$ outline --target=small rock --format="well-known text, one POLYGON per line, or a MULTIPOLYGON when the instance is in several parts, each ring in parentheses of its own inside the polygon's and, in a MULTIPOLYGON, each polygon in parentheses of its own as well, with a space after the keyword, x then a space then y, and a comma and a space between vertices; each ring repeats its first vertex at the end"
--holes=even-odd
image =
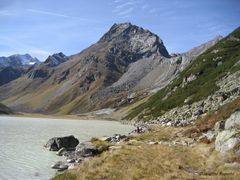
POLYGON ((172 124, 173 123, 169 122, 165 125, 167 126, 171 126, 172 124))
POLYGON ((75 169, 76 168, 78 164, 76 163, 72 163, 74 164, 70 164, 68 168, 68 170, 75 169))
POLYGON ((221 131, 224 130, 225 122, 226 121, 221 121, 217 122, 214 126, 214 131, 216 134, 221 131))
POLYGON ((56 151, 56 155, 60 156, 64 155, 65 152, 66 154, 66 148, 64 147, 59 150, 58 151, 57 153, 56 151))
POLYGON ((152 141, 147 143, 150 145, 154 145, 159 143, 157 142, 152 141))
POLYGON ((83 161, 85 159, 83 158, 78 158, 76 161, 76 163, 79 163, 83 161))
POLYGON ((111 137, 105 136, 98 139, 102 141, 107 141, 107 142, 111 141, 111 137))
POLYGON ((75 159, 67 159, 67 162, 70 163, 74 163, 75 161, 75 159))
POLYGON ((62 171, 68 169, 68 165, 65 163, 61 161, 58 162, 51 166, 51 168, 56 169, 62 171))

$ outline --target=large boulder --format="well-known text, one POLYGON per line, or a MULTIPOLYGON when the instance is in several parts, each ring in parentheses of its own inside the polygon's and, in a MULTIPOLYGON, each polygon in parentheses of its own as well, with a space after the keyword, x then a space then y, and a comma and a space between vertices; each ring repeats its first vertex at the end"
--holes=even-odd
POLYGON ((216 150, 221 152, 224 153, 235 148, 236 147, 240 144, 240 131, 236 129, 227 129, 229 130, 225 130, 218 133, 216 137, 215 144, 215 148, 216 150))
POLYGON ((231 115, 225 122, 223 121, 215 125, 216 138, 215 143, 215 148, 216 150, 221 152, 224 153, 230 150, 238 150, 240 146, 240 111, 237 111, 231 115), (220 127, 221 128, 216 128, 216 127, 220 127))
POLYGON ((225 127, 225 129, 236 128, 240 128, 240 111, 238 111, 234 113, 226 120, 225 125, 224 129, 225 127))
POLYGON ((66 150, 74 150, 77 145, 79 144, 79 140, 72 135, 68 136, 62 137, 54 137, 49 140, 44 147, 48 148, 51 151, 57 151, 61 149, 62 148, 66 148, 66 150))

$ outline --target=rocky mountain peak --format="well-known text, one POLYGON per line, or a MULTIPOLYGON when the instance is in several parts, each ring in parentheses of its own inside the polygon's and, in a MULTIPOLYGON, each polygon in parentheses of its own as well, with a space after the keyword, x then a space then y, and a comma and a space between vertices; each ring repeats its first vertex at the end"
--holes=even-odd
POLYGON ((143 57, 149 57, 154 54, 155 55, 160 55, 166 57, 170 57, 170 56, 161 39, 155 34, 151 32, 150 31, 137 26, 130 23, 122 23, 118 24, 114 24, 106 34, 102 37, 98 43, 104 43, 113 44, 111 45, 115 48, 122 47, 124 46, 129 51, 138 54, 143 57))
POLYGON ((64 54, 61 52, 60 53, 56 53, 50 56, 45 60, 44 64, 46 64, 50 67, 58 66, 58 65, 67 61, 68 59, 68 57, 64 54))
POLYGON ((32 65, 36 63, 37 63, 41 62, 36 58, 31 56, 32 55, 26 54, 23 55, 17 54, 13 55, 12 55, 8 57, 0 57, 0 66, 6 67, 9 66, 15 67, 20 66, 28 65, 32 65))

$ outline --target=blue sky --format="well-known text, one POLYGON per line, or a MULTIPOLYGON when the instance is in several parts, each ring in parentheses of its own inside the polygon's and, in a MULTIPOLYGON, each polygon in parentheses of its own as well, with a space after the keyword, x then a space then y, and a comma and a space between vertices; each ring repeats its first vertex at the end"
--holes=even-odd
POLYGON ((226 35, 240 25, 240 0, 157 0, 90 0, 86 1, 82 0, 0 0, 0 56, 6 56, 18 53, 22 54, 29 53, 43 61, 48 55, 59 52, 62 52, 67 55, 71 55, 79 52, 90 45, 96 42, 111 27, 113 23, 130 22, 134 24, 150 30, 160 36, 169 52, 182 52, 186 51, 219 35, 226 35))

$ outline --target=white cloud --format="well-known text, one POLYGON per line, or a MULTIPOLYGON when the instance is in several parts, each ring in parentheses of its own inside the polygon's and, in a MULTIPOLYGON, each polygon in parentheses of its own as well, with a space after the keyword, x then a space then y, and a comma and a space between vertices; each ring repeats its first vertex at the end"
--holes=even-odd
POLYGON ((113 1, 115 2, 114 6, 115 6, 113 10, 111 11, 117 14, 120 18, 123 18, 130 17, 130 15, 132 12, 137 6, 140 2, 141 1, 131 0, 126 1, 122 0, 117 0, 113 1))
POLYGON ((116 9, 120 9, 124 8, 128 6, 131 6, 137 3, 134 1, 130 1, 125 3, 124 3, 117 6, 116 5, 116 9))
POLYGON ((68 18, 71 17, 66 15, 53 12, 46 11, 34 9, 27 9, 27 11, 34 13, 36 13, 46 15, 54 16, 68 18))
POLYGON ((125 16, 130 14, 134 9, 133 7, 130 8, 125 10, 118 13, 118 15, 123 16, 124 15, 125 16))

